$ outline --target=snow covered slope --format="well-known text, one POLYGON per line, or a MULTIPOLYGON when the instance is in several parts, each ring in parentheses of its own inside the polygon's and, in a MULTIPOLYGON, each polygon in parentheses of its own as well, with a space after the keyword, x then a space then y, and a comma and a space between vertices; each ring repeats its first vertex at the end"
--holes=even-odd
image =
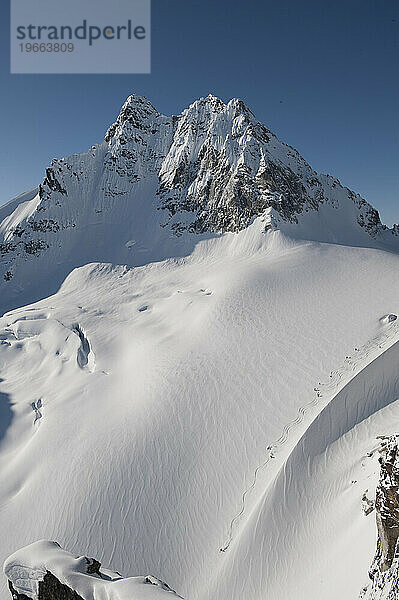
POLYGON ((225 105, 212 96, 196 102, 179 117, 163 117, 144 98, 130 97, 101 145, 85 154, 54 162, 37 194, 2 217, 3 271, 10 274, 0 283, 4 315, 0 320, 0 529, 0 560, 38 539, 55 539, 74 554, 82 549, 124 573, 153 572, 188 600, 213 600, 354 599, 364 585, 375 548, 375 520, 362 512, 363 493, 377 484, 378 469, 373 452, 377 435, 393 433, 397 424, 399 315, 399 261, 396 230, 385 229, 373 208, 329 176, 318 176, 294 150, 280 142, 236 99, 225 105))

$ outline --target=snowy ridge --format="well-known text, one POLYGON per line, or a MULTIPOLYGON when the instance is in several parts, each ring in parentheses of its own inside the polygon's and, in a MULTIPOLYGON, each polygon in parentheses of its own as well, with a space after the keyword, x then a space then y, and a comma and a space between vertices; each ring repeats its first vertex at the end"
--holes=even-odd
POLYGON ((4 573, 12 587, 13 594, 26 597, 32 600, 48 600, 57 596, 57 592, 63 597, 68 597, 68 593, 60 587, 65 585, 70 592, 70 597, 77 598, 73 595, 75 591, 82 600, 145 600, 156 600, 169 597, 181 598, 163 582, 152 576, 123 578, 120 574, 102 568, 99 562, 83 556, 75 557, 61 548, 57 542, 39 541, 19 550, 7 559, 4 565, 4 573), (45 589, 44 582, 51 577, 52 585, 62 584, 50 593, 45 589))

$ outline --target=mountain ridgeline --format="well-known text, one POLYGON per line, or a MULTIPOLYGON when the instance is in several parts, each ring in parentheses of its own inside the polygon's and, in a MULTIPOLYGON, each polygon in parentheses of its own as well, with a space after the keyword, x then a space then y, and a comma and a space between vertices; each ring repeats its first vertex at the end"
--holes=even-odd
POLYGON ((136 265, 189 253, 200 238, 237 232, 249 226, 253 219, 261 215, 267 216, 265 229, 285 229, 295 237, 364 246, 372 244, 397 245, 397 226, 390 230, 381 223, 378 212, 357 194, 344 187, 333 177, 316 173, 294 148, 279 141, 273 133, 258 121, 241 100, 235 98, 226 104, 212 95, 196 101, 178 116, 167 117, 159 113, 145 97, 132 95, 125 102, 116 121, 108 130, 102 143, 94 146, 86 153, 53 160, 39 188, 21 196, 0 209, 0 285, 8 290, 8 296, 16 298, 24 281, 24 302, 36 299, 35 287, 39 279, 52 280, 54 290, 74 267, 97 261, 136 265))

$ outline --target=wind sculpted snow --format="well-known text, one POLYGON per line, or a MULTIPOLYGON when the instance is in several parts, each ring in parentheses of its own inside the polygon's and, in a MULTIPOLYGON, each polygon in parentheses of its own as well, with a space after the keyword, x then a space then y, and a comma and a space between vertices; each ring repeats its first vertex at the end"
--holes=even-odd
MULTIPOLYGON (((105 562, 126 572, 154 572, 189 599, 221 598, 243 592, 251 599, 260 598, 266 584, 279 599, 270 572, 281 563, 281 577, 286 554, 296 556, 294 572, 306 562, 286 537, 266 553, 272 522, 283 532, 285 525, 272 513, 252 551, 263 575, 247 577, 249 566, 237 553, 257 531, 253 515, 262 498, 277 485, 274 481, 303 432, 341 386, 397 336, 396 322, 383 322, 386 314, 398 314, 399 269, 397 255, 372 249, 294 242, 279 232, 264 234, 260 218, 244 231, 201 243, 189 259, 165 261, 134 269, 94 263, 73 271, 57 294, 38 303, 6 314, 0 322, 7 345, 0 346, 1 392, 11 397, 13 420, 5 435, 0 458, 2 535, 0 546, 3 558, 35 539, 55 539, 75 553, 83 547, 105 562), (233 545, 222 554, 219 550, 228 538, 231 521, 240 509, 243 491, 250 486, 255 469, 265 460, 266 450, 314 399, 318 400, 287 433, 285 443, 262 474, 246 503, 243 517, 233 528, 233 545), (74 330, 78 322, 95 356, 95 371, 80 368, 78 357, 82 342, 74 330), (40 428, 34 422, 31 404, 42 398, 40 428), (209 583, 219 581, 209 592, 209 583)), ((341 487, 334 484, 335 466, 331 473, 330 490, 321 503, 336 524, 336 504, 349 502, 342 523, 358 522, 370 554, 352 568, 350 589, 362 586, 372 552, 374 523, 365 521, 361 509, 363 487, 350 484, 359 475, 352 473, 372 442, 370 435, 349 452, 341 487)), ((315 521, 308 548, 323 536, 315 521)), ((306 504, 318 506, 317 489, 306 504)), ((276 498, 276 510, 286 502, 288 497, 276 498)), ((322 575, 327 586, 333 583, 328 574, 322 575)))
POLYGON ((282 144, 237 102, 222 106, 213 97, 196 103, 176 119, 162 116, 144 102, 131 98, 99 147, 53 164, 37 194, 14 202, 2 217, 3 267, 13 275, 1 281, 1 302, 6 312, 0 320, 0 392, 6 416, 1 425, 0 466, 0 560, 38 539, 54 539, 73 553, 86 552, 123 573, 154 573, 189 600, 318 598, 352 600, 364 584, 375 547, 374 518, 361 510, 366 488, 370 498, 379 474, 375 459, 376 435, 389 435, 397 423, 397 356, 399 300, 399 258, 395 250, 396 232, 383 227, 370 206, 327 176, 317 176, 313 187, 305 187, 310 167, 290 148, 282 144), (228 161, 233 189, 250 194, 232 207, 222 193, 228 161), (281 170, 255 178, 265 153, 281 170), (215 180, 212 196, 201 197, 210 179, 215 180), (317 203, 312 188, 326 194, 317 203), (252 174, 241 171, 247 161, 252 174))

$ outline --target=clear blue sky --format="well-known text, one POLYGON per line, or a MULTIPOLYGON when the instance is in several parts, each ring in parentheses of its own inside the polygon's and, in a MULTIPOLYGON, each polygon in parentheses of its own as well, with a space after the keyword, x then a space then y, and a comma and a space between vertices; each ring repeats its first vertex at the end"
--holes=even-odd
POLYGON ((316 170, 333 174, 376 206, 386 223, 399 222, 399 87, 398 76, 399 54, 399 2, 395 0, 338 0, 334 2, 307 0, 152 0, 152 75, 9 75, 9 25, 8 0, 1 1, 1 85, 0 104, 2 143, 0 167, 0 204, 39 183, 51 158, 84 151, 101 140, 107 127, 115 118, 125 98, 133 92, 147 96, 160 111, 166 114, 177 114, 196 98, 212 93, 226 101, 233 97, 241 97, 261 120, 283 140, 297 148, 316 170))

